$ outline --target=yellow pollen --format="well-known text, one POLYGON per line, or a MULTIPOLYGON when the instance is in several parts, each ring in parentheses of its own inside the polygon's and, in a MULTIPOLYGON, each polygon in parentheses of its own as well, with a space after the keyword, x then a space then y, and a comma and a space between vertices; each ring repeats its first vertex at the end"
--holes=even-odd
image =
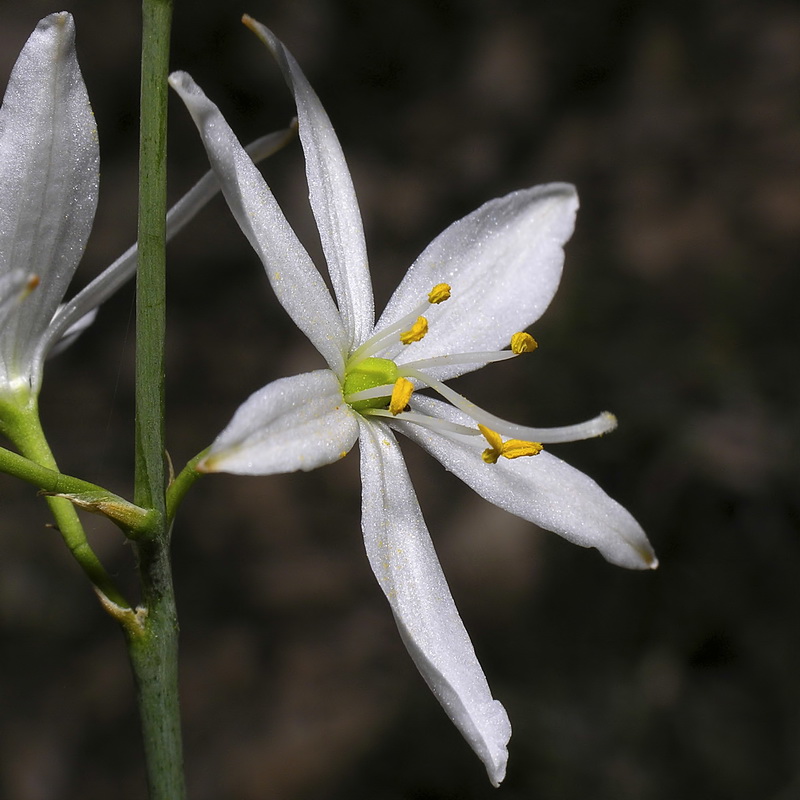
POLYGON ((413 383, 409 380, 400 376, 396 381, 392 392, 388 409, 391 414, 396 416, 404 410, 408 404, 414 389, 413 383))
POLYGON ((501 455, 508 459, 514 459, 520 457, 537 455, 542 451, 543 447, 541 443, 514 439, 505 441, 501 455))
POLYGON ((530 352, 536 349, 538 345, 534 338, 529 334, 525 332, 516 332, 511 338, 511 342, 510 344, 512 352, 518 355, 523 353, 530 352))
POLYGON ((409 330, 400 334, 400 340, 403 345, 407 345, 421 340, 428 333, 428 323, 425 317, 420 316, 409 330))
POLYGON ((502 449, 502 438, 499 433, 496 432, 481 424, 478 424, 478 428, 491 447, 499 451, 502 449))
POLYGON ((500 457, 511 459, 527 456, 534 456, 541 452, 543 448, 540 443, 514 439, 503 442, 500 434, 478 423, 478 428, 491 447, 482 452, 482 458, 486 463, 493 464, 497 462, 500 457))
POLYGON ((451 287, 446 283, 440 283, 433 287, 428 296, 429 303, 434 304, 439 304, 449 299, 451 295, 451 287))

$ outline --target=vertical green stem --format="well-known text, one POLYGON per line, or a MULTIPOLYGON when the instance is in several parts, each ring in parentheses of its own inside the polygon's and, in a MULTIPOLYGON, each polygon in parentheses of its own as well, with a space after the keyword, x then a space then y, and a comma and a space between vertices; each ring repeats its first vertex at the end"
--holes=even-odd
POLYGON ((136 683, 151 800, 180 800, 185 797, 177 682, 178 626, 169 556, 170 528, 166 514, 164 420, 165 265, 167 79, 172 0, 143 0, 140 152, 139 241, 139 260, 137 282, 136 422, 135 503, 156 512, 161 521, 151 539, 135 544, 142 591, 141 630, 128 632, 129 653, 136 683))
POLYGON ((168 549, 160 540, 156 539, 136 546, 143 586, 143 612, 138 615, 142 624, 139 631, 127 629, 128 651, 135 679, 147 770, 150 800, 182 800, 185 796, 178 688, 178 630, 168 549))
POLYGON ((171 0, 143 0, 140 148, 137 300, 136 317, 136 447, 135 504, 165 512, 164 424, 164 348, 166 324, 165 259, 166 225, 166 144, 168 59, 171 16, 171 0))

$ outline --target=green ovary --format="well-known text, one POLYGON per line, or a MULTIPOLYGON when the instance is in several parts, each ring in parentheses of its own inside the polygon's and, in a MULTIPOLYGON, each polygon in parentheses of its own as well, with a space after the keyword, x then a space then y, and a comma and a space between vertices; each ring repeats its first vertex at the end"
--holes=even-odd
MULTIPOLYGON (((381 386, 394 384, 397 379, 398 368, 394 362, 388 359, 378 358, 367 358, 347 368, 343 385, 343 394, 345 398, 354 393, 381 386)), ((385 397, 357 401, 350 403, 353 410, 359 411, 369 408, 384 408, 388 405, 391 393, 390 391, 385 397)))

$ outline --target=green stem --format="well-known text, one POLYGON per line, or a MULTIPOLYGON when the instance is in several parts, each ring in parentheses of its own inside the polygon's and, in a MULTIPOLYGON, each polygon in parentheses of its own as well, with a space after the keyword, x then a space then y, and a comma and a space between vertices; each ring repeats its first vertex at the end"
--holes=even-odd
MULTIPOLYGON (((101 597, 123 610, 131 606, 118 589, 87 541, 84 529, 73 505, 69 500, 56 497, 48 497, 47 502, 63 540, 101 597)), ((21 396, 3 404, 1 432, 18 447, 33 472, 38 467, 40 471, 58 474, 58 467, 41 426, 36 401, 26 396, 21 396)), ((9 457, 22 458, 5 450, 9 457)))
POLYGON ((167 87, 171 0, 143 0, 140 148, 139 179, 138 269, 136 293, 136 464, 134 502, 139 506, 154 508, 161 513, 165 512, 164 413, 164 362, 166 323, 166 153, 167 87))
POLYGON ((49 493, 55 494, 100 492, 104 491, 101 487, 86 481, 63 474, 54 469, 45 467, 34 461, 4 448, 0 447, 0 472, 12 475, 49 493))
POLYGON ((164 347, 165 343, 166 141, 168 61, 172 0, 142 0, 142 51, 139 198, 136 357, 136 444, 134 503, 156 513, 158 522, 149 538, 135 543, 142 594, 141 629, 127 629, 129 654, 136 684, 151 800, 180 800, 185 797, 177 674, 178 652, 178 624, 169 556, 170 528, 166 513, 166 483, 164 426, 164 347))
POLYGON ((185 495, 197 479, 201 477, 203 473, 197 471, 196 466, 207 453, 209 448, 206 448, 189 461, 186 465, 170 484, 167 491, 167 517, 170 523, 173 521, 178 508, 185 495))
POLYGON ((158 539, 137 544, 137 554, 143 586, 142 609, 139 616, 140 629, 126 628, 128 651, 136 686, 136 692, 146 760, 150 800, 182 800, 185 796, 178 687, 178 626, 168 549, 158 539))
POLYGON ((40 465, 39 463, 4 448, 0 447, 0 472, 11 475, 37 487, 45 494, 67 499, 76 507, 106 516, 117 524, 129 538, 140 538, 149 535, 155 521, 154 514, 131 503, 100 486, 40 465))

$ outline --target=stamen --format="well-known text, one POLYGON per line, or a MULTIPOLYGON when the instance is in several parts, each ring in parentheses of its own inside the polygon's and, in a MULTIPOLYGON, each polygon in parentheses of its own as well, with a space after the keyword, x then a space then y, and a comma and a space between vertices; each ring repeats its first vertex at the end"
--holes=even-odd
MULTIPOLYGON (((480 435, 478 430, 450 421, 413 411, 407 411, 397 418, 405 422, 410 422, 439 433, 443 431, 468 436, 476 436, 480 435)), ((386 417, 390 420, 394 420, 395 416, 386 409, 369 408, 361 412, 363 416, 377 416, 386 417)))
POLYGON ((538 344, 532 336, 525 332, 516 332, 511 339, 510 346, 513 353, 517 355, 535 350, 538 346, 538 344))
POLYGON ((32 274, 29 278, 25 286, 24 292, 22 296, 24 298, 40 285, 40 278, 37 274, 32 274))
POLYGON ((395 383, 389 404, 388 411, 395 416, 404 411, 407 406, 414 390, 413 383, 405 378, 399 377, 395 383))
POLYGON ((433 367, 461 365, 469 364, 482 365, 515 358, 516 354, 509 350, 493 351, 451 354, 408 362, 402 365, 402 369, 425 369, 433 367))
POLYGON ((492 451, 496 452, 497 455, 495 456, 493 461, 489 461, 486 454, 491 451, 486 451, 483 456, 484 460, 488 463, 495 463, 502 451, 503 446, 502 437, 496 432, 480 424, 479 423, 478 428, 480 432, 488 442, 492 451))
POLYGON ((513 459, 521 457, 538 455, 543 449, 541 444, 537 442, 532 442, 515 439, 510 439, 505 442, 502 441, 502 437, 496 432, 479 423, 478 427, 481 433, 486 439, 490 447, 483 451, 482 456, 483 461, 493 465, 501 456, 508 459, 513 459))
POLYGON ((451 287, 445 283, 440 283, 433 287, 428 296, 428 302, 431 304, 439 304, 449 299, 451 295, 451 287))
POLYGON ((390 339, 399 331, 403 331, 410 326, 433 304, 438 304, 450 298, 450 285, 442 283, 433 287, 426 300, 394 323, 378 331, 352 353, 348 361, 349 365, 353 365, 381 350, 385 342, 390 339))
POLYGON ((538 455, 542 451, 543 447, 541 443, 535 442, 531 442, 515 439, 509 439, 504 444, 501 455, 508 459, 513 459, 521 457, 538 455))
POLYGON ((421 340, 428 333, 428 323, 426 318, 420 315, 409 330, 400 334, 400 340, 403 345, 407 345, 421 340))
POLYGON ((530 334, 522 332, 513 335, 511 339, 511 350, 505 350, 450 354, 406 363, 402 368, 421 369, 471 364, 480 365, 498 362, 514 358, 522 353, 531 352, 539 346, 530 334))

